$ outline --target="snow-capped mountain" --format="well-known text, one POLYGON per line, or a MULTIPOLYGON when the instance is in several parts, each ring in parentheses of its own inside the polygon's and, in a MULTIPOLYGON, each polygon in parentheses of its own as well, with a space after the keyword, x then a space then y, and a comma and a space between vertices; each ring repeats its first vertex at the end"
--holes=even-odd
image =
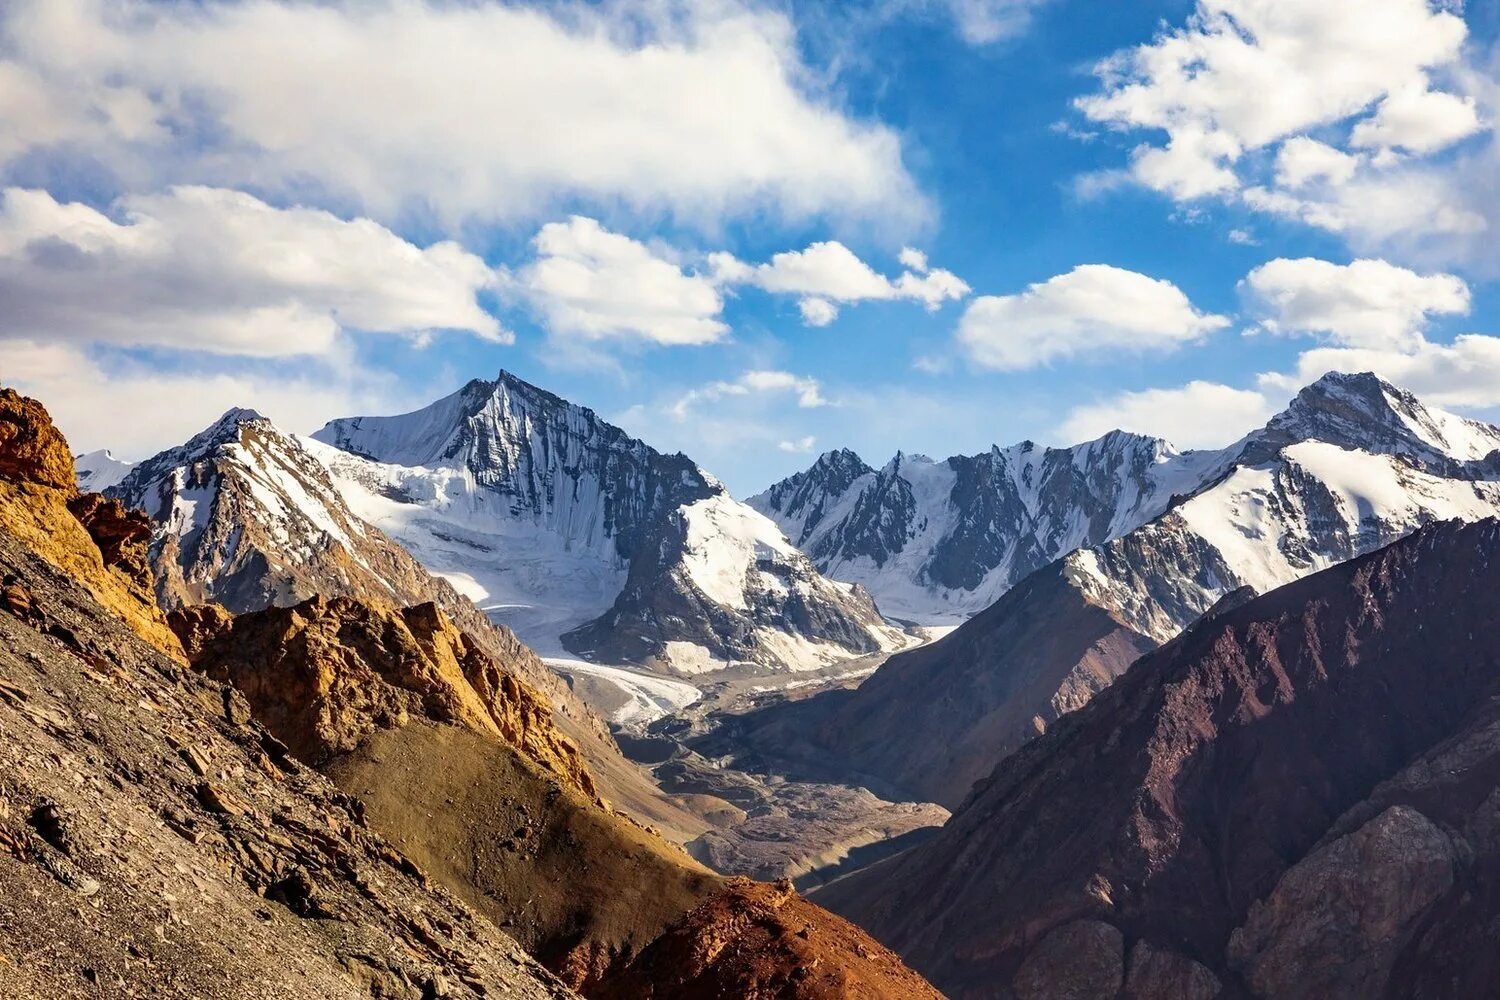
MULTIPOLYGON (((395 542, 351 512, 327 470, 296 436, 286 433, 255 411, 235 408, 185 444, 140 462, 108 493, 146 511, 157 526, 150 549, 161 603, 168 608, 211 601, 238 613, 294 604, 313 596, 348 597, 400 607, 436 601, 467 630, 485 640, 515 642, 514 638, 493 632, 483 614, 445 582, 433 576, 395 542)), ((534 673, 547 678, 539 663, 534 673)))
POLYGON ((419 559, 546 653, 560 645, 587 658, 661 666, 683 674, 710 671, 740 663, 795 670, 903 645, 903 635, 883 622, 868 595, 858 587, 827 581, 768 518, 730 497, 722 485, 681 454, 665 455, 572 403, 502 372, 495 382, 477 381, 419 411, 395 417, 354 417, 332 421, 313 437, 327 447, 317 450, 357 513, 401 541, 419 559))
POLYGON ((823 695, 795 704, 768 724, 761 745, 808 741, 811 752, 889 781, 914 796, 956 806, 996 762, 1110 685, 1143 652, 1241 601, 1390 544, 1430 522, 1500 517, 1500 429, 1432 409, 1373 375, 1329 375, 1301 391, 1284 412, 1227 449, 1192 457, 1204 480, 1153 519, 1102 544, 1076 550, 1026 578, 948 636, 925 648, 893 656, 857 690, 823 695))
POLYGON ((88 492, 103 492, 123 480, 133 468, 135 464, 116 459, 109 450, 102 449, 75 456, 75 474, 79 489, 88 492))
MULTIPOLYGON (((777 522, 829 577, 865 585, 886 613, 926 622, 960 621, 990 604, 1029 573, 1075 550, 1109 544, 1176 508, 1244 566, 1229 576, 1263 590, 1299 575, 1386 543, 1426 521, 1487 508, 1486 490, 1448 484, 1483 478, 1482 459, 1500 443, 1496 429, 1424 406, 1414 397, 1370 375, 1331 374, 1303 391, 1285 412, 1224 450, 1178 452, 1166 441, 1117 431, 1073 448, 1041 449, 1029 442, 940 462, 901 454, 876 471, 849 450, 828 452, 807 469, 748 501, 777 522), (1306 492, 1294 504, 1310 521, 1313 549, 1298 555, 1299 528, 1265 546, 1241 540, 1261 530, 1257 497, 1271 504, 1273 521, 1298 491, 1306 492), (1367 498, 1373 506, 1356 518, 1350 506, 1367 498), (1211 486, 1222 507, 1197 496, 1211 486), (1334 521, 1356 537, 1343 540, 1334 521)), ((1175 632, 1190 616, 1151 632, 1175 632)), ((1211 601, 1188 601, 1200 613, 1211 601)))
POLYGON ((960 621, 987 606, 1025 576, 1071 550, 1114 538, 1166 510, 1175 495, 1195 488, 1216 456, 1203 452, 1179 453, 1163 440, 1118 431, 1070 449, 1041 448, 1029 442, 938 462, 924 456, 899 454, 877 471, 847 449, 823 454, 811 468, 771 487, 748 502, 776 521, 828 576, 866 586, 886 613, 926 623, 960 621))
POLYGON ((1125 535, 1067 557, 1086 593, 1122 616, 1134 629, 1161 641, 1176 634, 1229 592, 1247 585, 1260 593, 1388 544, 1435 520, 1472 520, 1500 514, 1500 429, 1424 406, 1416 397, 1370 374, 1330 374, 1302 390, 1283 413, 1215 457, 1206 482, 1156 519, 1125 535))

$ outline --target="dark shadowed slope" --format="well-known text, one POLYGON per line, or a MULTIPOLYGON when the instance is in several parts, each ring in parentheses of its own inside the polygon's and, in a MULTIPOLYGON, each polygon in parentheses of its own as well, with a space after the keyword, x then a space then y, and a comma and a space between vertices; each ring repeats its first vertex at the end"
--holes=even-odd
POLYGON ((1170 982, 1189 995, 1211 975, 1230 989, 1265 996, 1456 995, 1440 985, 1450 980, 1494 983, 1493 921, 1500 917, 1495 770, 1500 744, 1493 707, 1500 692, 1500 646, 1491 623, 1500 581, 1500 522, 1439 525, 1216 616, 1136 663, 1118 683, 1000 764, 934 841, 819 891, 817 900, 859 921, 954 997, 1115 996, 1128 975, 1170 982))

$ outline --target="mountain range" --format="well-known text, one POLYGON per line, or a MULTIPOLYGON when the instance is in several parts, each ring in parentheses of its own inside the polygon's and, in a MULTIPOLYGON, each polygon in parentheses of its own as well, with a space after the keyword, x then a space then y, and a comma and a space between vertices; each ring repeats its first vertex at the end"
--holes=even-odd
POLYGON ((502 372, 494 382, 473 381, 456 393, 414 413, 393 417, 355 417, 332 421, 313 437, 327 447, 319 451, 356 513, 402 542, 428 567, 449 579, 497 620, 507 621, 538 648, 690 675, 738 666, 764 670, 802 669, 901 647, 908 640, 885 622, 861 587, 826 580, 769 519, 729 495, 722 485, 682 454, 664 455, 582 408, 502 372))
MULTIPOLYGON (((1157 463, 1129 481, 1176 484, 1165 510, 1131 529, 1091 547, 1075 548, 1007 590, 992 604, 933 645, 893 656, 864 685, 773 709, 742 725, 738 735, 759 748, 821 761, 886 783, 910 797, 956 807, 997 761, 1108 685, 1141 654, 1169 640, 1204 614, 1391 543, 1423 525, 1446 519, 1474 520, 1500 513, 1500 430, 1433 409, 1373 375, 1330 375, 1302 390, 1285 411, 1225 450, 1181 456, 1162 446, 1148 448, 1157 463)), ((1096 452, 1083 445, 1072 452, 1079 462, 1096 452)), ((1150 506, 1131 499, 1132 512, 1150 506)))
POLYGON ((906 957, 951 997, 1433 997, 1490 995, 1500 973, 1495 946, 1500 882, 1500 652, 1488 623, 1500 580, 1500 520, 1442 524, 1209 617, 1131 667, 1120 681, 995 767, 933 840, 815 892, 816 900, 852 917, 906 957))

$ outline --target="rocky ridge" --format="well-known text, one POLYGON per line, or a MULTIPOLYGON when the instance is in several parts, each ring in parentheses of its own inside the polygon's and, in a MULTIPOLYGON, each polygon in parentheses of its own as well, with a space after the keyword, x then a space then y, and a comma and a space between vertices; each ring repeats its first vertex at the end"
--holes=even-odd
POLYGON ((163 606, 180 609, 213 602, 236 614, 299 604, 314 597, 354 599, 387 612, 431 604, 495 665, 537 691, 556 713, 558 725, 585 755, 603 796, 686 840, 703 830, 703 822, 667 800, 619 752, 605 724, 509 629, 496 625, 445 580, 430 573, 399 544, 352 512, 329 472, 311 449, 321 447, 285 432, 253 410, 235 408, 183 445, 140 462, 109 493, 151 514, 150 561, 158 576, 157 592, 163 606))
POLYGON ((817 900, 861 922, 953 997, 1128 996, 1403 997, 1453 995, 1454 984, 1479 985, 1495 974, 1496 823, 1500 652, 1490 640, 1488 599, 1500 585, 1500 521, 1435 525, 1373 553, 1224 610, 1138 662, 1119 681, 998 765, 933 841, 815 893, 817 900))
POLYGON ((1500 430, 1424 407, 1415 397, 1371 375, 1330 375, 1304 389, 1281 415, 1198 468, 1206 471, 1204 484, 1175 498, 1166 512, 1105 543, 1075 550, 1030 576, 944 639, 926 648, 895 655, 858 691, 821 696, 745 727, 756 747, 826 754, 850 772, 889 782, 905 795, 955 806, 1001 757, 1082 703, 1125 669, 1133 657, 1174 637, 1238 591, 1265 592, 1387 544, 1426 524, 1447 518, 1470 520, 1500 514, 1500 430))
POLYGON ((315 435, 342 489, 361 515, 398 539, 433 571, 464 580, 468 595, 548 652, 565 649, 589 659, 639 664, 692 675, 736 666, 785 670, 902 646, 900 632, 887 626, 863 590, 827 581, 769 520, 736 500, 684 455, 664 455, 580 407, 503 372, 493 381, 474 380, 458 392, 410 415, 335 419, 315 435))

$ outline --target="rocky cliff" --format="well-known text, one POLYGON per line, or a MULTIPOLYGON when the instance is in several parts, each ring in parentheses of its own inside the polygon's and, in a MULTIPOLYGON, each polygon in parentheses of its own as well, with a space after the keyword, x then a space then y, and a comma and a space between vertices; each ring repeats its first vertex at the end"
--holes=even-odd
POLYGON ((1132 666, 1122 679, 998 765, 932 842, 830 886, 815 898, 860 922, 955 997, 1215 996, 1400 997, 1464 995, 1452 985, 1492 982, 1497 889, 1495 704, 1500 697, 1500 652, 1486 623, 1500 583, 1500 522, 1438 526, 1215 615, 1132 666))

